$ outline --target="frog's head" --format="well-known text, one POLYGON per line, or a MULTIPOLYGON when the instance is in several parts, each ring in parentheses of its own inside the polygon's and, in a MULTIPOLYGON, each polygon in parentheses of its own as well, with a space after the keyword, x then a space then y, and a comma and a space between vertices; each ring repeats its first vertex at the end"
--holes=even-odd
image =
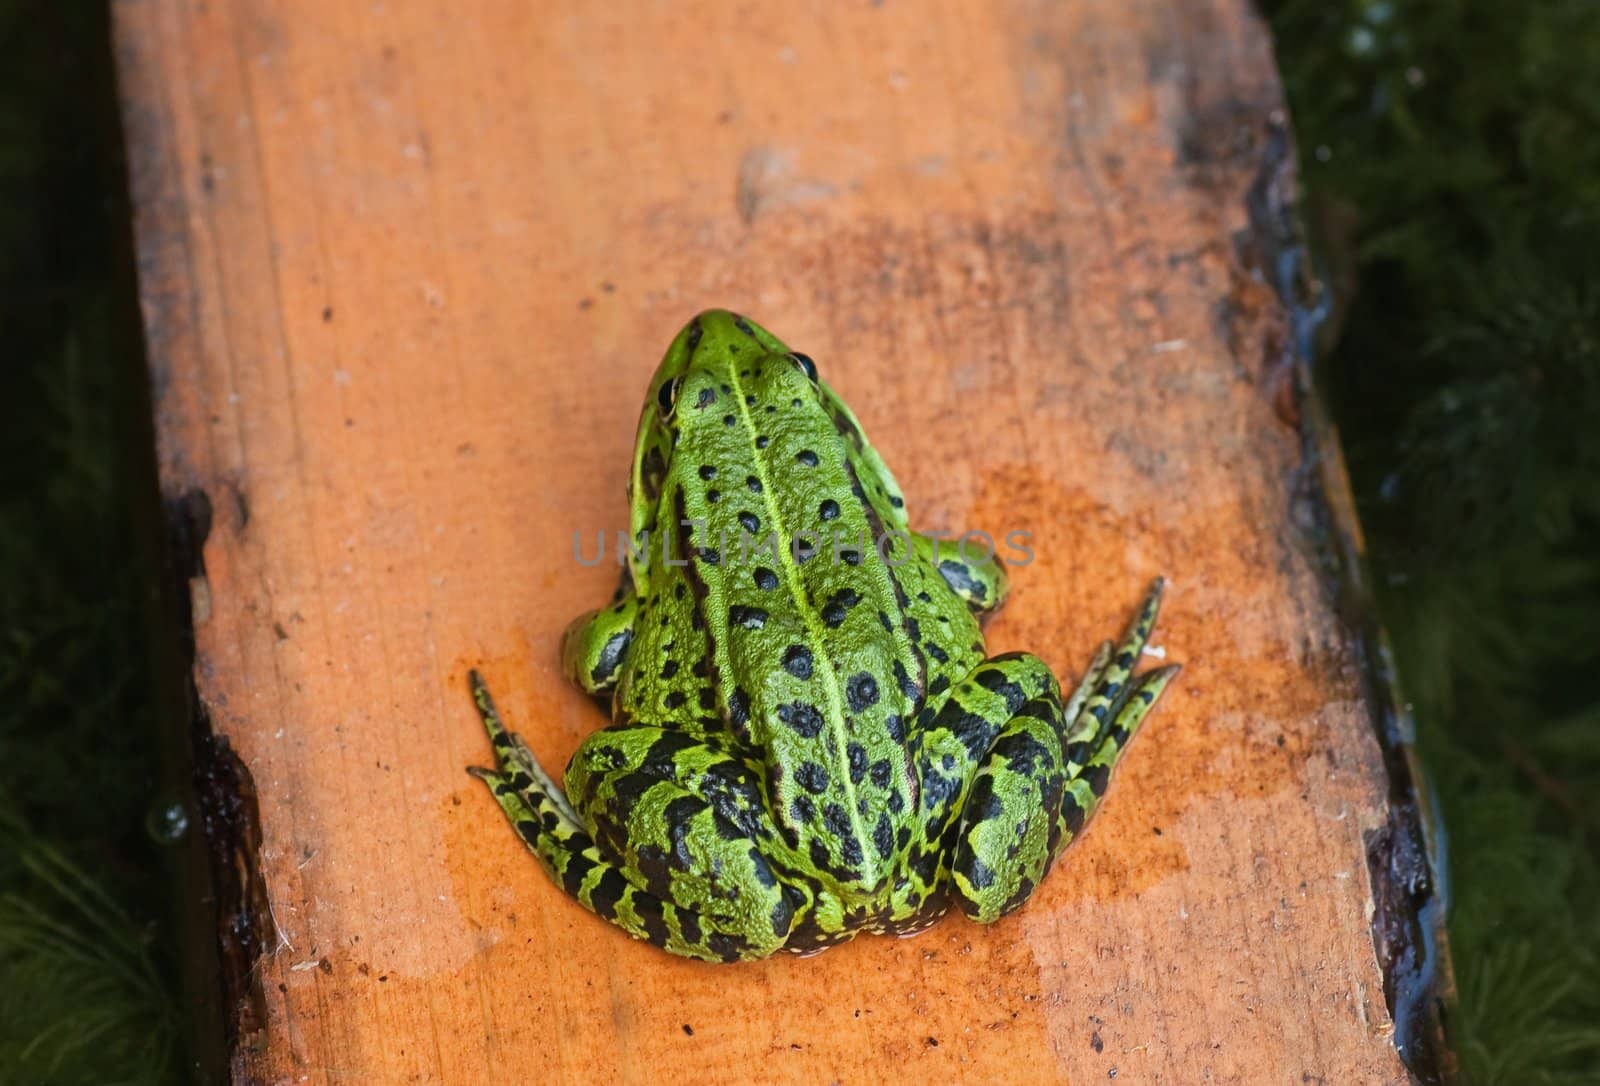
MULTIPOLYGON (((640 416, 630 488, 631 528, 637 542, 645 532, 655 538, 662 505, 672 488, 677 463, 693 473, 703 466, 761 457, 769 436, 782 431, 814 431, 818 442, 831 438, 846 442, 863 457, 864 473, 880 481, 883 494, 899 493, 889 473, 867 443, 851 410, 821 381, 812 358, 795 352, 761 326, 733 312, 711 309, 693 318, 677 335, 649 383, 640 416)), ((703 476, 679 480, 691 487, 708 485, 703 476)), ((900 522, 904 517, 895 509, 887 519, 900 522)))
POLYGON ((795 354, 762 327, 728 310, 710 310, 695 316, 676 336, 650 381, 640 416, 630 490, 634 532, 653 527, 675 454, 680 450, 706 451, 708 446, 748 440, 748 410, 751 404, 782 404, 788 421, 820 404, 815 367, 807 356, 795 354))

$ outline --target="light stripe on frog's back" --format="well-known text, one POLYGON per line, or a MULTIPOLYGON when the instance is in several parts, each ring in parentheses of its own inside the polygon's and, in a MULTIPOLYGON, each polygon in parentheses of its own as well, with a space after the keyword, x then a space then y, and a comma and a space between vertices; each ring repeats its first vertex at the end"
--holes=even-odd
MULTIPOLYGON (((808 560, 796 562, 792 552, 781 554, 799 622, 759 648, 780 666, 768 683, 766 703, 774 761, 795 768, 795 781, 773 782, 774 810, 799 838, 798 845, 813 864, 862 889, 874 889, 888 875, 882 860, 894 853, 897 838, 910 831, 904 729, 916 705, 918 662, 904 629, 903 602, 893 570, 880 560, 875 547, 883 526, 856 481, 851 448, 805 385, 799 409, 810 424, 788 428, 777 422, 754 438, 766 476, 791 480, 769 498, 784 539, 799 531, 840 538, 837 552, 828 538, 808 560)), ((775 358, 768 365, 792 365, 775 358)), ((751 410, 767 414, 759 402, 751 410)))

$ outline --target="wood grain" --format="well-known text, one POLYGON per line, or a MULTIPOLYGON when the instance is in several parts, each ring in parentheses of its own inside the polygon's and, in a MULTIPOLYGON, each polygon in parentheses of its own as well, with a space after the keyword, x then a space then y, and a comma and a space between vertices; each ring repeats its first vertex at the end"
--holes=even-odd
POLYGON ((204 494, 212 519, 193 589, 198 703, 254 783, 260 844, 230 873, 263 889, 274 936, 229 992, 237 1082, 919 1082, 1404 1083, 1372 941, 1364 834, 1385 823, 1386 783, 1350 634, 1334 617, 1297 504, 1301 436, 1273 410, 1286 330, 1283 307, 1252 261, 1246 195, 1262 170, 1281 101, 1265 30, 1241 0, 781 5, 279 0, 118 0, 114 3, 163 486, 169 497, 204 494), (1188 667, 1133 748, 1097 821, 1023 912, 988 929, 952 917, 915 940, 862 939, 819 957, 721 968, 671 959, 600 924, 550 885, 464 767, 489 757, 463 681, 479 665, 545 763, 562 764, 602 714, 557 675, 557 638, 569 618, 607 596, 616 572, 575 562, 573 534, 621 527, 632 433, 647 375, 682 321, 711 304, 741 309, 816 358, 900 476, 916 526, 1031 532, 1036 560, 1014 571, 1015 596, 988 631, 992 650, 1031 649, 1071 677, 1160 572, 1172 582, 1157 641, 1188 667))

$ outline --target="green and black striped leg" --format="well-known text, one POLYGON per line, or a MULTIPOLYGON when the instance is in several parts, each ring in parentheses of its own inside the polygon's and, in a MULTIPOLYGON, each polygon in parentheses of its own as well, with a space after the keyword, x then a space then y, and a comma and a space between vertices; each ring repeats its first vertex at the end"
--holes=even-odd
POLYGON ((728 960, 699 938, 699 917, 631 883, 616 864, 583 827, 561 789, 552 780, 518 736, 504 728, 489 693, 476 671, 469 673, 472 693, 495 750, 497 769, 469 768, 468 773, 484 781, 519 835, 555 883, 586 908, 637 938, 680 954, 715 961, 728 960))
POLYGON ((1003 564, 990 547, 978 539, 936 538, 913 532, 912 541, 917 554, 936 568, 950 588, 972 611, 982 614, 993 611, 1003 602, 1008 589, 1008 578, 1003 564))
POLYGON ((561 656, 563 672, 570 681, 589 694, 608 695, 614 687, 634 636, 639 600, 626 579, 613 602, 604 608, 581 615, 569 625, 563 635, 561 656))
POLYGON ((1153 703, 1179 669, 1170 665, 1133 678, 1133 669, 1154 625, 1161 586, 1158 580, 1115 648, 1106 643, 1096 654, 1086 676, 1064 708, 1051 690, 1034 695, 1001 729, 988 756, 978 769, 963 811, 952 869, 952 889, 963 910, 974 919, 986 923, 1006 914, 1026 900, 1060 853, 1079 835, 1107 789, 1112 769, 1153 703))
POLYGON ((1103 644, 1069 705, 1066 755, 1068 776, 1062 812, 1064 830, 1059 848, 1065 848, 1089 820, 1106 790, 1115 764, 1159 695, 1182 668, 1174 663, 1134 677, 1133 672, 1155 624, 1163 582, 1157 578, 1114 650, 1103 644))
POLYGON ((1066 772, 1059 687, 1044 662, 1028 654, 1015 654, 986 661, 985 667, 1003 666, 1010 681, 994 690, 1005 697, 1008 713, 973 771, 971 785, 960 810, 950 857, 950 891, 961 909, 972 919, 989 923, 1023 902, 1043 878, 1058 851, 1066 772))
MULTIPOLYGON (((1058 684, 1045 662, 1030 654, 1015 653, 984 660, 953 688, 946 704, 930 719, 920 720, 912 738, 912 760, 918 774, 924 850, 911 856, 913 890, 926 896, 919 921, 944 909, 951 889, 970 913, 969 901, 985 900, 995 894, 981 869, 969 869, 964 875, 954 869, 964 851, 962 841, 974 835, 982 843, 996 833, 1008 843, 1049 831, 1056 821, 1064 782, 1058 684)), ((912 930, 898 914, 893 918, 899 930, 912 930)))
POLYGON ((587 816, 597 842, 636 872, 643 889, 683 910, 692 910, 697 921, 691 930, 673 931, 674 948, 689 947, 700 956, 718 960, 765 957, 782 948, 811 895, 787 884, 770 858, 778 849, 778 834, 769 813, 757 771, 716 743, 674 728, 628 723, 614 725, 591 735, 575 755, 566 777, 574 804, 587 816))

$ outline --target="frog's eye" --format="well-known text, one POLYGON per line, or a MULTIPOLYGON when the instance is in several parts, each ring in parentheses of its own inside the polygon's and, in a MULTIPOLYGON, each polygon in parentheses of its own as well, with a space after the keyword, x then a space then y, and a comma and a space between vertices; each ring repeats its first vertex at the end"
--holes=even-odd
POLYGON ((802 353, 794 352, 789 356, 801 370, 813 383, 819 380, 816 366, 814 362, 809 356, 802 353))
POLYGON ((674 377, 663 383, 658 392, 658 406, 662 417, 670 417, 674 409, 679 390, 684 379, 680 375, 674 377))

